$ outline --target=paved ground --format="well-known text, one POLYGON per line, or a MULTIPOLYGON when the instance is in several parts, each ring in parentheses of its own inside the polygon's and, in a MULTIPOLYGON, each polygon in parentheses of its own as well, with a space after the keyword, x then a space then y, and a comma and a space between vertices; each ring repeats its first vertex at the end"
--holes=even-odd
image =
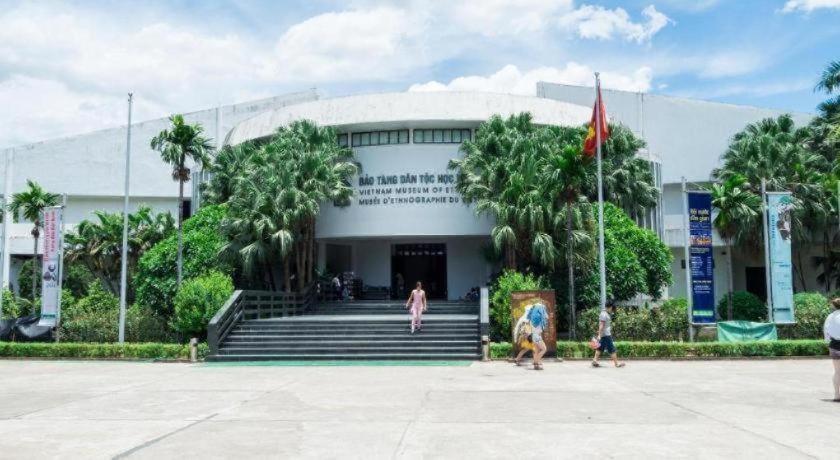
POLYGON ((831 362, 827 360, 780 361, 630 362, 626 369, 589 369, 586 362, 551 363, 542 373, 499 363, 433 367, 353 367, 349 366, 253 367, 145 363, 0 361, 0 457, 5 458, 252 458, 559 458, 840 458, 840 404, 829 402, 831 362))

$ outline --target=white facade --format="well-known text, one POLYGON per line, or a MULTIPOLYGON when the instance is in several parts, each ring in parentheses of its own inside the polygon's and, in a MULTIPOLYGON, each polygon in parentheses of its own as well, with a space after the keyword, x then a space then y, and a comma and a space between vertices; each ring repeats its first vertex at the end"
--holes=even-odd
MULTIPOLYGON (((482 246, 488 243, 492 221, 476 216, 473 208, 464 204, 454 189, 454 173, 448 170, 449 161, 460 156, 460 143, 452 140, 452 130, 457 130, 458 139, 474 135, 475 128, 494 114, 509 115, 530 111, 536 123, 575 126, 585 123, 591 112, 588 107, 539 98, 485 93, 390 93, 319 100, 290 106, 267 112, 234 126, 227 140, 232 144, 266 137, 295 120, 310 119, 323 126, 332 126, 345 135, 350 145, 359 135, 389 137, 385 145, 358 145, 352 147, 363 171, 354 179, 355 197, 347 208, 324 205, 317 222, 316 235, 322 256, 320 268, 332 271, 350 270, 368 286, 391 288, 398 269, 392 256, 404 245, 443 245, 445 249, 445 265, 436 266, 419 277, 446 287, 436 294, 453 300, 461 298, 472 288, 486 284, 492 269, 482 256, 482 246), (349 253, 349 259, 342 267, 330 267, 331 251, 349 253), (418 142, 425 132, 431 132, 433 142, 418 142), (440 142, 433 140, 439 134, 440 142)), ((407 279, 406 283, 413 285, 415 279, 407 279)))
MULTIPOLYGON (((663 225, 661 238, 672 250, 674 257, 673 271, 674 282, 669 291, 669 296, 686 296, 684 259, 685 235, 683 224, 683 205, 682 180, 683 176, 691 188, 710 182, 712 170, 720 166, 720 157, 726 151, 733 135, 743 130, 747 124, 789 113, 798 127, 806 125, 814 118, 812 114, 719 103, 658 95, 610 90, 602 90, 607 112, 611 119, 622 123, 647 142, 647 151, 661 162, 662 188, 661 211, 663 225)), ((747 272, 760 275, 764 265, 763 255, 748 253, 736 248, 732 255, 734 288, 746 291, 751 283, 762 287, 764 282, 748 282, 747 272)), ((537 93, 541 97, 572 103, 591 103, 594 97, 594 88, 563 85, 542 82, 537 84, 537 93)), ((716 299, 722 298, 727 292, 727 255, 722 239, 714 232, 715 287, 716 299)), ((804 277, 795 277, 795 286, 806 289, 820 289, 816 282, 816 274, 806 257, 804 277)))
MULTIPOLYGON (((207 136, 231 144, 268 137, 278 128, 298 119, 310 119, 321 125, 333 126, 344 135, 362 165, 362 174, 353 181, 358 193, 349 207, 340 209, 326 204, 318 221, 319 264, 322 269, 338 260, 370 286, 388 286, 394 281, 391 261, 398 245, 443 244, 446 248, 447 297, 458 298, 472 287, 484 284, 491 269, 480 255, 493 223, 476 215, 453 191, 447 161, 459 155, 459 143, 451 136, 474 136, 474 130, 491 115, 530 112, 537 124, 582 125, 590 119, 594 89, 539 82, 536 97, 460 92, 422 93, 390 93, 319 99, 314 90, 186 114, 188 122, 199 122, 205 127, 207 136), (398 140, 377 145, 352 145, 356 134, 388 131, 398 140), (415 142, 424 132, 449 137, 439 142, 415 142)), ((697 183, 708 182, 731 138, 747 124, 785 112, 656 95, 603 90, 609 117, 628 126, 649 144, 643 155, 657 164, 655 172, 662 189, 661 206, 640 221, 660 233, 674 253, 674 283, 669 294, 685 296, 681 178, 697 183)), ((0 150, 0 180, 4 180, 6 157, 13 162, 12 192, 20 191, 30 177, 52 192, 68 194, 67 222, 72 226, 98 209, 120 211, 122 206, 123 176, 126 131, 124 127, 0 150)), ((149 139, 169 124, 167 119, 159 119, 132 125, 132 208, 144 202, 159 211, 176 211, 177 183, 171 180, 169 168, 149 146, 149 139)), ((10 254, 25 256, 33 252, 28 223, 10 225, 10 254)), ((748 283, 746 272, 764 265, 761 256, 734 252, 736 289, 744 289, 748 283)), ((715 237, 716 291, 719 298, 726 290, 726 257, 720 239, 715 237)), ((793 117, 799 126, 808 122, 812 115, 794 112, 793 117)))
MULTIPOLYGON (((66 222, 70 229, 81 220, 93 218, 93 210, 121 212, 123 206, 126 130, 125 126, 0 150, 0 195, 7 191, 6 164, 11 164, 12 181, 8 184, 12 194, 25 189, 27 179, 34 180, 50 192, 67 195, 66 222)), ((166 118, 132 124, 130 203, 131 210, 144 203, 157 211, 168 211, 175 215, 177 211, 178 184, 171 178, 171 168, 162 162, 158 153, 150 148, 151 138, 170 125, 166 118)), ((189 113, 184 115, 189 123, 201 123, 205 129, 205 135, 213 140, 222 139, 234 125, 257 114, 291 104, 317 99, 318 95, 313 90, 189 113)), ((14 261, 14 256, 31 256, 34 242, 30 234, 31 224, 22 222, 9 225, 9 257, 5 258, 9 269, 3 270, 3 286, 15 279, 16 267, 21 260, 14 261)), ((190 195, 187 187, 186 198, 190 195)))

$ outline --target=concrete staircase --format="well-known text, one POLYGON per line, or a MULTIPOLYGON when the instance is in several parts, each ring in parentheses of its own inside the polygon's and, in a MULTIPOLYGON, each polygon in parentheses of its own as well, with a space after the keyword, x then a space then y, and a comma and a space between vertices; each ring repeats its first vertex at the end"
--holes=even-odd
POLYGON ((478 305, 459 302, 429 302, 429 312, 424 314, 422 331, 410 335, 409 318, 403 302, 375 301, 358 301, 360 302, 316 304, 303 315, 279 318, 239 321, 220 344, 218 354, 208 357, 214 361, 290 360, 472 360, 480 358, 480 345, 478 305))

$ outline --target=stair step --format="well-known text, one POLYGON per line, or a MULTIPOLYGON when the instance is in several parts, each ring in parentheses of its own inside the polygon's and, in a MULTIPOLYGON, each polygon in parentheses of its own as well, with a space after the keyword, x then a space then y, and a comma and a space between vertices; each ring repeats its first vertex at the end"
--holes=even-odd
POLYGON ((435 339, 439 340, 454 339, 478 339, 479 335, 475 330, 470 333, 457 334, 430 333, 426 331, 413 335, 408 334, 408 330, 398 334, 331 334, 327 336, 319 334, 244 334, 236 333, 228 335, 225 340, 228 341, 254 340, 258 339, 262 340, 303 339, 333 339, 344 338, 356 340, 416 340, 435 339))
POLYGON ((414 354, 425 353, 429 354, 452 353, 477 353, 478 346, 464 347, 423 347, 415 346, 402 348, 394 347, 335 347, 321 348, 307 347, 294 349, 285 347, 269 348, 250 348, 246 347, 230 348, 224 348, 220 350, 220 355, 232 355, 251 354, 255 355, 274 354, 293 354, 314 355, 339 353, 344 354, 385 353, 398 355, 401 354, 414 354))
POLYGON ((357 346, 373 346, 377 347, 400 346, 438 346, 442 347, 455 346, 466 346, 473 347, 477 346, 476 340, 437 340, 433 339, 423 340, 382 340, 378 341, 362 340, 351 340, 329 339, 325 340, 313 339, 307 340, 272 340, 268 341, 250 340, 252 341, 245 340, 225 343, 226 347, 263 347, 267 348, 276 347, 288 347, 292 348, 309 347, 316 347, 321 348, 331 346, 339 347, 348 345, 357 346))
MULTIPOLYGON (((367 326, 349 327, 344 325, 326 326, 288 327, 270 327, 248 326, 234 328, 232 332, 269 332, 284 333, 307 332, 328 333, 349 332, 390 333, 398 333, 408 331, 411 325, 406 324, 399 324, 385 327, 379 326, 367 326)), ((478 325, 450 326, 445 326, 429 325, 423 324, 423 331, 428 332, 472 332, 478 330, 478 325)))
POLYGON ((212 355, 207 358, 208 361, 228 362, 237 361, 297 361, 320 360, 369 360, 373 361, 378 360, 476 360, 480 358, 480 354, 476 353, 447 353, 433 354, 425 353, 403 354, 377 353, 351 354, 343 353, 321 354, 290 354, 280 353, 272 354, 212 355))

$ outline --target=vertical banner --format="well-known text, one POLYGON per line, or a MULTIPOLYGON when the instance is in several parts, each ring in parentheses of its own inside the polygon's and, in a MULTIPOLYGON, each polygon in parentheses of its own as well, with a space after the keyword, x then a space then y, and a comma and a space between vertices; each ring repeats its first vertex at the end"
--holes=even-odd
MULTIPOLYGON (((511 310, 512 326, 515 328, 516 323, 523 315, 527 309, 535 304, 540 303, 544 305, 549 316, 548 327, 543 331, 542 336, 547 348, 546 356, 554 356, 556 352, 557 333, 556 328, 556 313, 555 290, 535 290, 533 291, 515 291, 511 293, 511 310)), ((519 353, 519 344, 514 344, 514 352, 519 353)), ((515 336, 515 329, 511 334, 515 336)))
POLYGON ((688 192, 689 250, 689 258, 687 270, 690 270, 691 280, 690 290, 692 311, 691 315, 692 323, 697 324, 706 324, 715 323, 715 307, 713 257, 713 243, 711 213, 711 195, 706 192, 688 192))
POLYGON ((62 207, 49 207, 44 210, 42 219, 43 231, 42 293, 41 300, 41 316, 38 326, 56 327, 58 318, 60 301, 60 285, 59 281, 60 275, 60 259, 62 254, 61 245, 61 231, 62 207))
POLYGON ((792 200, 790 192, 775 192, 767 194, 767 200, 770 272, 771 286, 770 300, 773 313, 772 320, 778 323, 794 323, 793 292, 792 267, 791 259, 792 255, 792 200))

